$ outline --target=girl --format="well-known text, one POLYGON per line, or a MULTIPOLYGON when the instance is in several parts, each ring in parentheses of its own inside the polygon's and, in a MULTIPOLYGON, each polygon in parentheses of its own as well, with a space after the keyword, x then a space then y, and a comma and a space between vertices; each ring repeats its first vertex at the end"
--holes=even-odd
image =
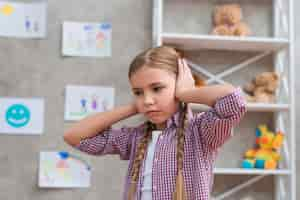
POLYGON ((84 152, 95 155, 119 154, 121 159, 129 160, 129 164, 123 197, 124 200, 185 200, 208 200, 212 186, 213 172, 213 165, 218 148, 231 136, 231 129, 238 124, 245 112, 245 102, 241 95, 241 91, 230 85, 222 85, 204 86, 199 88, 194 86, 194 80, 186 62, 174 48, 163 46, 147 50, 136 57, 131 64, 128 75, 135 98, 133 103, 118 107, 112 110, 90 116, 82 120, 66 131, 63 138, 66 142, 84 152), (138 113, 144 114, 148 121, 137 127, 116 129, 109 128, 113 124, 138 113), (199 103, 211 106, 210 110, 194 115, 188 107, 188 103, 199 103))

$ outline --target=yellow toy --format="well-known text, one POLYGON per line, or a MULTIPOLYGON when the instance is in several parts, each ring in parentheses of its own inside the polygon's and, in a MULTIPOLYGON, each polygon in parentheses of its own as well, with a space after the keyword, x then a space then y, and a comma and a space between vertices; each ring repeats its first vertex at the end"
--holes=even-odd
POLYGON ((283 143, 284 135, 283 133, 279 131, 275 134, 271 131, 268 129, 266 125, 260 125, 256 130, 256 143, 258 147, 257 148, 248 150, 245 154, 245 158, 242 163, 242 167, 245 168, 271 169, 275 169, 277 168, 277 164, 280 159, 280 155, 278 152, 283 143))
POLYGON ((192 74, 195 81, 195 86, 197 87, 201 87, 206 85, 206 83, 204 79, 198 75, 194 73, 192 74))

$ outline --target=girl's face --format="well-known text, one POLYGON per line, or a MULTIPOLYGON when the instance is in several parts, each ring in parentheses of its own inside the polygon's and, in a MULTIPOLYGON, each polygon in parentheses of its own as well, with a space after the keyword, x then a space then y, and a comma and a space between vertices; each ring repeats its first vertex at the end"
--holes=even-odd
POLYGON ((130 78, 130 82, 133 92, 135 96, 136 105, 139 112, 144 114, 150 121, 158 126, 158 128, 164 128, 166 120, 172 116, 177 110, 179 105, 178 100, 175 99, 175 89, 176 77, 175 73, 170 72, 166 70, 162 69, 147 67, 142 67, 132 74, 130 78))

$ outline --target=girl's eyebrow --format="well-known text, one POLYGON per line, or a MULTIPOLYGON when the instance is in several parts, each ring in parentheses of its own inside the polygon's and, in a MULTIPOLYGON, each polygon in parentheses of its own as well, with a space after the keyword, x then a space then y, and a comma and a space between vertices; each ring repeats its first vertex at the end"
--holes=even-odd
MULTIPOLYGON (((152 87, 157 86, 164 84, 161 82, 153 82, 155 83, 152 83, 148 86, 152 87)), ((142 88, 132 88, 132 90, 137 90, 142 88)))

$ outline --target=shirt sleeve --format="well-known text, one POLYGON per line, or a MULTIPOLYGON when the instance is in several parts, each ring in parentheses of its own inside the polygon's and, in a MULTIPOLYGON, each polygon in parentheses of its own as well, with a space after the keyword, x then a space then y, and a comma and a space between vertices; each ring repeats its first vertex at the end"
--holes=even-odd
POLYGON ((217 149, 224 144, 227 139, 230 138, 232 132, 232 128, 236 126, 240 121, 243 117, 246 111, 245 100, 243 96, 240 88, 236 88, 234 92, 221 98, 217 100, 214 106, 209 110, 205 112, 199 113, 194 116, 192 122, 193 126, 195 126, 199 133, 202 140, 213 150, 217 149))
POLYGON ((119 129, 109 129, 105 130, 97 135, 93 137, 85 139, 80 141, 80 144, 75 147, 76 148, 81 151, 87 153, 91 155, 95 155, 99 156, 109 154, 118 154, 122 160, 128 160, 130 157, 131 152, 131 148, 135 141, 137 130, 138 129, 134 128, 123 127, 119 129))

